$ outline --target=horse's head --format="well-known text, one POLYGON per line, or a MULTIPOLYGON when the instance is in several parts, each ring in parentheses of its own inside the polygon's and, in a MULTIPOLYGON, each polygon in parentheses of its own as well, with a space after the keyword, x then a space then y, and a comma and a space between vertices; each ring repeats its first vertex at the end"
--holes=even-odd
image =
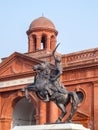
POLYGON ((37 71, 41 71, 44 70, 44 67, 40 64, 36 65, 33 67, 33 70, 37 72, 37 71))
POLYGON ((44 61, 45 62, 43 62, 40 64, 34 66, 33 69, 35 71, 39 70, 42 71, 50 67, 50 64, 49 63, 44 61))

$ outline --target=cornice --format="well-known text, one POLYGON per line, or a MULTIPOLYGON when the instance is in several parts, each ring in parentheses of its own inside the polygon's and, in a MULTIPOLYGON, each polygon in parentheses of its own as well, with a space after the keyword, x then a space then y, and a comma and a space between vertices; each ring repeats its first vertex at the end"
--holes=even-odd
POLYGON ((27 34, 28 35, 33 32, 43 31, 52 32, 54 32, 57 36, 58 32, 57 30, 48 28, 39 27, 37 28, 34 29, 34 28, 31 30, 29 30, 26 32, 27 34))

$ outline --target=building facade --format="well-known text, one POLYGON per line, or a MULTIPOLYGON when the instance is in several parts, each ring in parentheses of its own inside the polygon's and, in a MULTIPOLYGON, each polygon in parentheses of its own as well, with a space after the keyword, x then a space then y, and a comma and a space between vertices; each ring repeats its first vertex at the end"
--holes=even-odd
MULTIPOLYGON (((45 103, 38 99, 34 92, 30 92, 31 102, 30 101, 29 103, 24 94, 21 90, 23 88, 34 81, 34 72, 32 68, 33 66, 42 62, 43 61, 47 61, 51 63, 52 64, 54 64, 54 59, 52 53, 52 52, 56 46, 56 41, 58 33, 52 21, 44 17, 40 17, 36 19, 31 23, 27 32, 28 40, 28 52, 23 54, 21 53, 16 52, 12 54, 8 57, 7 58, 3 58, 1 63, 0 64, 0 125, 1 129, 0 130, 11 130, 14 126, 21 125, 35 125, 40 124, 51 123, 55 122, 55 121, 60 113, 60 111, 56 105, 52 102, 45 103)), ((91 49, 73 53, 69 54, 61 54, 57 52, 56 51, 56 55, 60 56, 62 61, 61 61, 63 69, 63 73, 61 77, 61 80, 65 87, 70 91, 76 91, 81 100, 81 102, 78 107, 77 111, 73 117, 73 122, 80 123, 84 125, 86 127, 91 128, 91 130, 97 130, 98 128, 98 100, 97 102, 98 94, 98 48, 94 48, 96 49, 91 49)), ((69 104, 67 108, 67 112, 68 112, 64 120, 67 118, 71 105, 69 104)))

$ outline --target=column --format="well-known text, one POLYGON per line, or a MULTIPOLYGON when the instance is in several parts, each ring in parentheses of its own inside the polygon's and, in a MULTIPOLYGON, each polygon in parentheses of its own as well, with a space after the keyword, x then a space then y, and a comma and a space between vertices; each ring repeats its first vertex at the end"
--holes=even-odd
POLYGON ((93 100, 94 106, 94 111, 93 109, 94 113, 94 120, 93 118, 94 122, 93 120, 94 124, 94 130, 98 130, 98 99, 97 101, 98 97, 98 82, 97 82, 95 83, 94 84, 94 102, 93 100))
POLYGON ((2 108, 1 96, 1 92, 0 94, 0 112, 2 108))
POLYGON ((40 124, 45 124, 46 122, 46 103, 45 103, 40 100, 40 124))
POLYGON ((36 46, 36 50, 40 50, 41 48, 41 36, 37 36, 37 40, 36 38, 37 41, 36 46))
POLYGON ((29 41, 28 45, 29 44, 28 48, 28 52, 34 52, 34 48, 33 37, 31 36, 29 37, 28 38, 28 43, 29 41))
POLYGON ((48 50, 49 52, 50 48, 50 37, 48 35, 46 45, 46 50, 48 50))
POLYGON ((52 50, 54 50, 56 46, 56 39, 54 39, 52 43, 52 48, 53 46, 52 50))
POLYGON ((52 36, 51 41, 50 45, 51 43, 51 48, 49 49, 54 50, 56 46, 56 41, 55 37, 53 37, 52 36))
POLYGON ((0 128, 1 126, 0 130, 11 130, 11 125, 12 119, 10 118, 1 118, 0 121, 0 128))
POLYGON ((50 102, 49 113, 48 117, 49 115, 49 123, 53 123, 57 120, 58 116, 58 108, 54 102, 50 102))

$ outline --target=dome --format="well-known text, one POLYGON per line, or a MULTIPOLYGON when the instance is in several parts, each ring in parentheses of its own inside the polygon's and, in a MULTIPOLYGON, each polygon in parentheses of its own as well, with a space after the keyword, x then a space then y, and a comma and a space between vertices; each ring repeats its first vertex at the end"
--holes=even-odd
POLYGON ((34 30, 39 28, 46 29, 51 29, 55 30, 55 27, 52 21, 51 22, 48 18, 41 16, 43 17, 40 17, 36 19, 33 21, 32 22, 30 25, 29 30, 34 30))

